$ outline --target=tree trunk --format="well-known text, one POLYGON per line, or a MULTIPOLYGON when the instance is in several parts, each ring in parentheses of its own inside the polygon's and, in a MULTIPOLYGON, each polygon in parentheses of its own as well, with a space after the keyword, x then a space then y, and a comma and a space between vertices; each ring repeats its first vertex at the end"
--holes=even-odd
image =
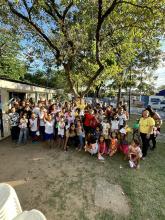
POLYGON ((77 90, 76 89, 74 84, 76 84, 72 81, 71 74, 70 70, 71 72, 70 65, 68 62, 67 64, 63 64, 65 70, 66 76, 68 80, 69 86, 71 90, 71 91, 75 97, 79 97, 80 96, 77 90))
POLYGON ((118 107, 121 100, 121 89, 122 89, 121 85, 119 85, 117 97, 117 107, 118 107))

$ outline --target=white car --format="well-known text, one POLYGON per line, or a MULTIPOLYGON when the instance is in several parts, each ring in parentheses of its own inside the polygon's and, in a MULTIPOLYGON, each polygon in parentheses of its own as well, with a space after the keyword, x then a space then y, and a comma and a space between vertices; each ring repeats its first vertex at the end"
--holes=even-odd
POLYGON ((165 111, 165 100, 158 102, 153 102, 151 105, 151 106, 153 109, 165 111))

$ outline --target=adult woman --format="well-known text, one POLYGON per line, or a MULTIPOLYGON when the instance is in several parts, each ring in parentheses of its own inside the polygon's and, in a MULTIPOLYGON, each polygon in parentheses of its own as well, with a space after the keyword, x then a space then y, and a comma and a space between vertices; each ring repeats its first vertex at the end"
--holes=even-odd
POLYGON ((12 140, 16 140, 14 141, 18 140, 19 132, 19 126, 18 128, 19 122, 19 115, 16 111, 15 107, 12 107, 11 109, 11 113, 9 113, 9 121, 11 130, 11 134, 12 140))
POLYGON ((147 155, 147 151, 148 151, 150 135, 153 133, 153 129, 155 125, 155 123, 154 119, 149 116, 149 112, 148 110, 144 110, 142 113, 142 117, 140 118, 139 125, 140 134, 142 141, 142 148, 143 160, 147 155))
POLYGON ((68 149, 69 144, 70 146, 74 146, 76 149, 77 145, 77 138, 76 129, 74 123, 71 123, 70 126, 71 127, 67 129, 66 133, 65 137, 66 136, 65 140, 64 149, 66 152, 68 149))
POLYGON ((145 109, 149 111, 150 118, 151 117, 154 119, 155 123, 154 131, 150 136, 150 140, 148 141, 152 141, 152 147, 149 148, 152 150, 154 150, 156 147, 156 143, 157 131, 158 133, 160 132, 160 128, 162 124, 162 121, 160 115, 151 108, 151 106, 149 106, 145 109))

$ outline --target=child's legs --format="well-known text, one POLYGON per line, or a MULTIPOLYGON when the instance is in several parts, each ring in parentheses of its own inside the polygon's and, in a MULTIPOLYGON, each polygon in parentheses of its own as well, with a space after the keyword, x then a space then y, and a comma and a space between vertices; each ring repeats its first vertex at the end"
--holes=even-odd
POLYGON ((111 149, 110 152, 110 156, 113 156, 117 151, 117 149, 111 149))
POLYGON ((18 140, 19 136, 19 128, 17 126, 13 126, 12 128, 11 126, 11 134, 12 140, 18 140))
POLYGON ((26 143, 27 142, 28 132, 28 128, 24 128, 23 134, 24 132, 23 137, 23 142, 26 143))
POLYGON ((103 152, 107 154, 108 153, 110 149, 109 150, 110 143, 110 139, 105 139, 106 147, 106 152, 103 152))
POLYGON ((83 140, 83 136, 81 135, 78 136, 79 141, 80 149, 82 149, 84 144, 83 140))
POLYGON ((154 134, 152 134, 150 135, 150 139, 152 142, 152 149, 156 148, 156 138, 154 134))
POLYGON ((23 138, 24 132, 24 131, 25 130, 21 129, 20 130, 18 142, 18 144, 21 144, 23 138))
POLYGON ((31 131, 31 136, 32 142, 35 142, 36 140, 36 131, 31 131))
POLYGON ((39 129, 41 137, 41 140, 44 140, 45 126, 40 126, 39 129))

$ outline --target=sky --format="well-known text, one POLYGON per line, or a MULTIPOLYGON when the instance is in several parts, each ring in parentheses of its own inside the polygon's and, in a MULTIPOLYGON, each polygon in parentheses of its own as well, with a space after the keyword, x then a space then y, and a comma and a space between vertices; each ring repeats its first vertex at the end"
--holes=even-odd
MULTIPOLYGON (((158 74, 158 78, 156 83, 156 87, 158 87, 162 85, 165 85, 165 60, 161 65, 160 63, 160 67, 156 70, 156 74, 158 74)), ((161 50, 165 53, 165 41, 163 41, 161 46, 161 50)))

